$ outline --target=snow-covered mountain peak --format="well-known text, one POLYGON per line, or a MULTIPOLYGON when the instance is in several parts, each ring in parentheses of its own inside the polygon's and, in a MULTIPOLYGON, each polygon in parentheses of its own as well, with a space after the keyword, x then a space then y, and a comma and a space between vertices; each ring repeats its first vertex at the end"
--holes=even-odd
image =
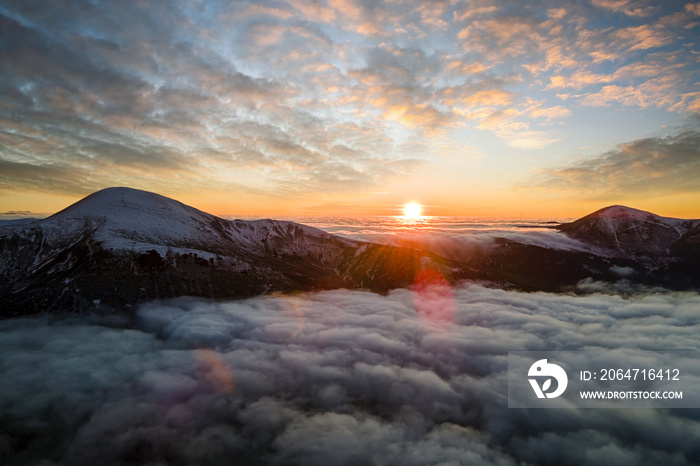
MULTIPOLYGON (((224 251, 234 248, 255 249, 277 248, 284 250, 309 247, 304 238, 315 241, 331 236, 315 228, 284 221, 267 220, 247 221, 241 220, 229 221, 199 210, 159 194, 125 187, 101 189, 41 222, 41 226, 51 239, 58 240, 62 237, 93 230, 92 237, 106 249, 141 250, 155 249, 161 253, 167 248, 188 249, 207 252, 224 251)), ((355 242, 338 238, 342 242, 349 245, 355 242)))
POLYGON ((591 217, 617 219, 625 219, 644 220, 659 217, 649 212, 624 206, 620 205, 612 205, 614 206, 609 206, 590 214, 591 217))
POLYGON ((158 194, 126 187, 112 187, 95 192, 63 210, 48 218, 87 218, 95 220, 108 219, 110 223, 126 226, 137 220, 143 221, 146 216, 155 219, 166 217, 179 222, 188 221, 194 217, 205 218, 212 216, 177 201, 158 194))
POLYGON ((241 297, 270 292, 361 287, 384 291, 412 283, 417 271, 425 267, 437 268, 442 274, 460 269, 448 260, 418 250, 358 242, 289 221, 265 220, 226 220, 157 194, 128 188, 111 188, 97 192, 44 220, 0 228, 0 315, 15 315, 17 306, 31 308, 32 313, 47 308, 82 310, 103 305, 121 306, 155 298, 190 295, 212 297, 241 297))
POLYGON ((612 205, 599 210, 583 218, 592 218, 605 219, 615 221, 623 221, 646 222, 660 223, 675 227, 686 221, 682 219, 668 217, 664 217, 645 211, 621 205, 612 205))
POLYGON ((142 244, 174 245, 185 241, 190 242, 194 239, 209 241, 212 231, 211 224, 218 218, 161 195, 136 189, 123 187, 116 187, 101 190, 90 195, 43 221, 42 225, 46 228, 68 232, 89 221, 95 228, 95 239, 104 243, 105 247, 116 249, 121 248, 129 248, 142 244))
POLYGON ((562 224, 557 228, 571 237, 626 254, 637 255, 664 255, 668 253, 673 243, 698 224, 697 220, 688 220, 666 217, 662 217, 652 213, 620 205, 613 205, 599 210, 571 223, 562 224))

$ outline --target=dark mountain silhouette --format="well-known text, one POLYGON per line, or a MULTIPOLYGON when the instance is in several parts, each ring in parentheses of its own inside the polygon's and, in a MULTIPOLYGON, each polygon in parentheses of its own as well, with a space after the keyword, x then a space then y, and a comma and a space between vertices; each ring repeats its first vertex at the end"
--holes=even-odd
POLYGON ((276 292, 285 293, 342 288, 361 288, 379 292, 413 285, 422 270, 435 270, 451 284, 468 278, 488 282, 495 286, 536 291, 574 290, 580 280, 628 281, 679 289, 700 289, 700 221, 672 219, 621 206, 607 207, 578 220, 553 227, 578 241, 584 248, 570 249, 529 244, 497 237, 493 246, 467 255, 427 248, 418 243, 406 248, 356 241, 293 222, 268 220, 247 221, 223 219, 157 194, 128 188, 110 188, 97 192, 46 219, 0 225, 0 318, 42 312, 114 312, 132 314, 138 302, 186 295, 226 299, 247 297, 276 292))
POLYGON ((293 222, 266 220, 250 221, 222 219, 156 194, 128 188, 109 188, 93 194, 48 218, 26 224, 0 227, 0 314, 4 316, 19 315, 44 311, 72 311, 122 309, 146 300, 186 295, 220 298, 240 298, 274 292, 284 293, 339 288, 364 288, 379 292, 410 285, 420 269, 433 268, 449 275, 462 273, 458 266, 439 256, 414 249, 392 247, 350 240, 293 222))

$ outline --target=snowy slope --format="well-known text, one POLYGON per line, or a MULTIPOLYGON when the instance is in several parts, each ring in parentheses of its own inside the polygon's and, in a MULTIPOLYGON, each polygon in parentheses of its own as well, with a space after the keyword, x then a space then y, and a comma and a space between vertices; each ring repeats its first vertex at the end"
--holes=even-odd
POLYGON ((593 217, 601 220, 611 229, 618 229, 621 224, 625 222, 632 222, 638 224, 650 223, 674 229, 681 235, 685 232, 694 221, 660 216, 649 212, 620 205, 615 205, 607 207, 595 212, 584 218, 593 217))
POLYGON ((573 238, 604 248, 619 255, 634 256, 661 256, 668 255, 674 245, 681 237, 700 225, 700 220, 688 220, 658 216, 652 213, 619 205, 614 205, 599 210, 571 223, 563 224, 556 228, 573 238))
POLYGON ((5 223, 0 226, 0 275, 17 275, 36 272, 55 260, 58 255, 81 244, 89 244, 117 254, 144 253, 153 249, 164 258, 168 253, 181 254, 195 254, 207 260, 222 256, 234 256, 244 261, 252 262, 265 255, 286 255, 313 256, 329 262, 336 260, 345 247, 359 248, 360 243, 334 236, 314 228, 290 222, 268 220, 248 221, 229 221, 201 211, 169 198, 153 193, 129 188, 120 187, 104 189, 92 194, 61 211, 43 220, 29 222, 5 223))
POLYGON ((268 220, 250 221, 222 219, 157 194, 126 188, 110 188, 95 193, 45 220, 0 225, 0 318, 40 312, 132 312, 137 304, 148 300, 184 296, 232 299, 276 292, 286 293, 343 288, 361 288, 381 292, 413 285, 419 273, 431 268, 453 284, 465 279, 490 281, 500 286, 522 289, 555 291, 569 288, 586 279, 616 281, 623 270, 625 278, 680 289, 697 289, 700 285, 700 221, 672 219, 620 206, 606 208, 571 223, 557 226, 561 232, 592 247, 558 249, 529 243, 526 239, 501 239, 495 248, 481 250, 462 262, 457 254, 436 255, 416 247, 400 247, 350 240, 293 222, 268 220))
MULTIPOLYGON (((83 230, 87 218, 95 227, 93 239, 101 244, 104 249, 141 251, 155 249, 160 252, 165 247, 195 250, 213 253, 231 252, 231 248, 265 249, 268 243, 284 250, 287 239, 299 240, 306 236, 318 239, 332 236, 314 228, 288 222, 262 220, 250 222, 244 221, 228 221, 186 205, 174 200, 154 193, 129 188, 120 187, 102 189, 41 222, 41 226, 53 238, 83 230)), ((298 250, 303 250, 303 245, 296 244, 298 250)), ((347 240, 348 246, 354 242, 347 240)))
POLYGON ((339 237, 308 226, 286 221, 262 220, 255 221, 225 220, 157 194, 128 188, 108 188, 95 193, 46 219, 28 223, 0 226, 0 316, 15 315, 52 310, 83 312, 100 306, 121 309, 146 300, 186 295, 222 298, 233 298, 258 295, 262 293, 361 287, 381 291, 408 285, 423 266, 447 271, 456 270, 455 263, 419 250, 366 243, 339 237))

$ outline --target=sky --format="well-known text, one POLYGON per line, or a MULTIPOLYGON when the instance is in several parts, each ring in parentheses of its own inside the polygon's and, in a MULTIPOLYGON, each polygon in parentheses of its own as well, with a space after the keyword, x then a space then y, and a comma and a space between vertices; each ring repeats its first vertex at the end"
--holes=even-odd
POLYGON ((157 192, 214 214, 249 216, 333 215, 396 215, 407 201, 421 203, 426 215, 578 217, 611 204, 622 204, 668 216, 700 219, 700 3, 681 1, 410 1, 339 0, 319 1, 119 1, 4 0, 0 6, 0 215, 33 215, 54 212, 97 190, 112 186, 126 186, 157 192))

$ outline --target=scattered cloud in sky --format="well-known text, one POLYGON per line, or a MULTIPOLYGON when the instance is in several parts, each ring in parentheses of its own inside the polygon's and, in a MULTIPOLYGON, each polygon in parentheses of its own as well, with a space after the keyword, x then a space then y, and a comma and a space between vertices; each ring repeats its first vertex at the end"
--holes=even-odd
POLYGON ((45 214, 40 214, 34 213, 30 211, 8 211, 6 212, 0 212, 0 221, 13 221, 17 220, 22 221, 26 219, 42 218, 46 216, 45 214))
POLYGON ((567 190, 594 199, 608 200, 631 195, 643 197, 652 197, 660 194, 693 192, 697 190, 700 173, 700 131, 690 128, 669 136, 646 138, 619 145, 614 149, 594 157, 581 160, 570 165, 542 171, 534 182, 537 186, 558 190, 567 190))
POLYGON ((0 385, 0 452, 19 462, 70 464, 153 462, 219 463, 235 459, 269 464, 431 463, 592 465, 613 459, 616 464, 694 464, 699 458, 700 424, 694 410, 519 410, 507 408, 507 351, 512 350, 575 350, 617 348, 656 350, 686 350, 698 347, 697 294, 642 293, 628 298, 603 294, 578 297, 540 293, 518 293, 466 285, 444 293, 441 289, 397 290, 386 296, 341 290, 315 294, 220 303, 184 298, 142 306, 135 329, 112 328, 84 320, 53 322, 44 318, 0 321, 0 370, 4 384, 0 385), (425 308, 452 310, 448 321, 438 319, 439 313, 420 313, 425 308))
POLYGON ((475 143, 463 141, 463 135, 491 134, 516 150, 539 150, 566 139, 567 131, 552 126, 576 117, 577 108, 621 106, 685 114, 698 111, 696 29, 700 23, 698 4, 617 1, 561 2, 554 9, 540 2, 521 4, 497 1, 417 2, 367 2, 354 0, 322 2, 119 2, 46 2, 7 1, 0 10, 2 77, 0 84, 0 142, 0 189, 85 194, 108 185, 129 184, 172 191, 189 187, 265 193, 342 192, 373 189, 415 173, 446 155, 431 144, 436 138, 451 140, 454 154, 475 143), (427 149, 419 154, 405 154, 400 148, 415 143, 427 149))

